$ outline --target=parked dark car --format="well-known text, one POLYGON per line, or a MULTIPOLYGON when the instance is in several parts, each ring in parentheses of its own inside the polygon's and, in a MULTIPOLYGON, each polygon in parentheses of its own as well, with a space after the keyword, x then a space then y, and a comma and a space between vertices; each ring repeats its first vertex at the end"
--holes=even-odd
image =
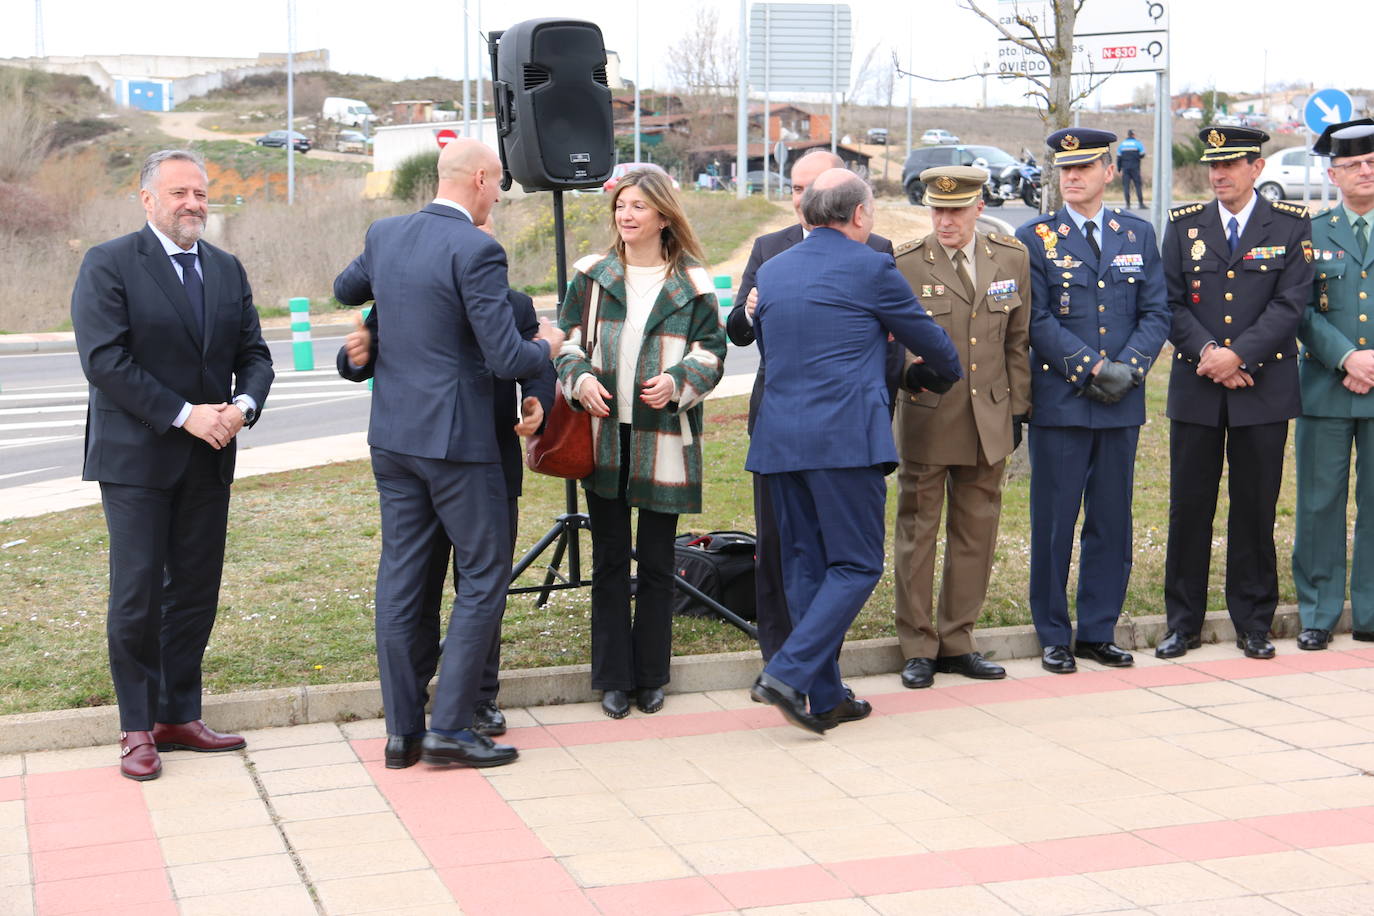
MULTIPOLYGON (((255 141, 257 145, 266 147, 285 148, 288 131, 284 130, 274 130, 260 137, 255 141)), ((311 142, 308 137, 298 131, 291 131, 292 144, 298 152, 305 153, 311 149, 311 142)))
POLYGON ((867 143, 877 145, 886 145, 888 142, 888 130, 885 128, 871 128, 867 130, 867 143))
POLYGON ((919 180, 920 173, 926 169, 937 166, 958 165, 973 165, 976 160, 984 160, 980 164, 994 174, 999 174, 1007 165, 1017 165, 1017 160, 1008 153, 994 146, 978 145, 950 145, 917 147, 910 152, 904 165, 902 180, 909 202, 913 204, 920 204, 924 194, 924 187, 919 180))

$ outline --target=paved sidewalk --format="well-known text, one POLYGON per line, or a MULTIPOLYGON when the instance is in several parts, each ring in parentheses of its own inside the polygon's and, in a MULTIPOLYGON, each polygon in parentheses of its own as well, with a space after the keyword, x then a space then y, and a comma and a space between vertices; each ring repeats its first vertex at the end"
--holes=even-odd
POLYGON ((0 913, 9 914, 514 914, 935 914, 1367 914, 1374 909, 1374 651, 1344 635, 1327 652, 1301 653, 1283 640, 1277 661, 1246 661, 1229 646, 1206 646, 1177 664, 1138 654, 1138 667, 1116 672, 1087 664, 1074 676, 1044 675, 1035 660, 1011 660, 1008 681, 981 683, 941 674, 934 689, 905 692, 894 675, 857 679, 852 686, 875 702, 875 715, 817 738, 788 726, 741 691, 670 696, 663 713, 610 722, 594 703, 507 711, 521 761, 487 771, 382 768, 382 722, 307 725, 251 733, 247 751, 220 755, 166 754, 162 779, 140 785, 117 776, 114 746, 0 757, 0 913))

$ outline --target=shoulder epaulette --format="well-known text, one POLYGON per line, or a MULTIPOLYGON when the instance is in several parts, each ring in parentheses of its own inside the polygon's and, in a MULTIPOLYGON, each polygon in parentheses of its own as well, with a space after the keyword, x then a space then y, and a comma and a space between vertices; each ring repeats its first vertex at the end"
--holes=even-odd
POLYGON ((997 233, 987 233, 986 237, 989 241, 1013 248, 1020 249, 1024 248, 1021 242, 1012 235, 997 233))
POLYGON ((897 257, 920 248, 923 244, 925 239, 922 237, 905 242, 895 248, 893 257, 897 257))
POLYGON ((1308 219, 1310 215, 1308 209, 1303 206, 1289 203, 1285 201, 1276 201, 1271 203, 1272 208, 1279 212, 1304 219, 1308 219))
POLYGON ((589 273, 592 268, 607 256, 603 254, 591 254, 583 257, 577 260, 574 264, 575 271, 585 274, 589 273))
POLYGON ((1336 209, 1334 206, 1320 211, 1311 217, 1315 221, 1324 218, 1334 213, 1336 209))
POLYGON ((1170 221, 1173 221, 1181 217, 1193 214, 1201 211, 1206 207, 1206 203, 1195 203, 1172 208, 1169 212, 1170 221))

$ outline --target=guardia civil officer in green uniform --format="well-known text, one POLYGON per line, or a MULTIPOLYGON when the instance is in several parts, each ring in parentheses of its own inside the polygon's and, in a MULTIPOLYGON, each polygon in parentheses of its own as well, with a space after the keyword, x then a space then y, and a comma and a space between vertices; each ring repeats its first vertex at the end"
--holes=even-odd
POLYGON ((1342 203, 1312 218, 1312 236, 1315 276, 1299 332, 1302 348, 1300 367, 1302 414, 1296 421, 1297 509, 1293 572, 1302 626, 1297 646, 1310 650, 1325 649, 1346 597, 1346 521, 1351 445, 1356 448, 1356 518, 1350 580, 1353 630, 1356 640, 1374 641, 1374 466, 1374 335, 1374 300, 1374 247, 1370 243, 1370 227, 1374 220, 1374 120, 1363 119, 1329 127, 1312 151, 1330 158, 1329 176, 1342 193, 1342 203))
POLYGON ((1253 128, 1217 126, 1200 130, 1214 201, 1173 208, 1165 235, 1163 253, 1172 319, 1170 338, 1175 347, 1166 408, 1170 423, 1170 504, 1164 594, 1168 632, 1155 651, 1159 658, 1174 658, 1198 646, 1206 607, 1215 507, 1224 459, 1228 466, 1229 505, 1225 601, 1236 631, 1237 647, 1251 658, 1273 658, 1275 650, 1268 636, 1279 594, 1273 531, 1289 420, 1300 413, 1296 337, 1312 282, 1311 226, 1305 208, 1281 202, 1271 204, 1255 193, 1254 184, 1264 165, 1260 150, 1268 135, 1253 128))
POLYGON ((1030 324, 1032 394, 1029 432, 1031 541, 1029 601, 1046 671, 1063 674, 1076 671, 1076 657, 1119 668, 1133 664, 1133 657, 1113 642, 1131 571, 1133 474, 1140 426, 1146 421, 1144 378, 1167 336, 1170 321, 1162 268, 1153 228, 1148 221, 1118 208, 1105 208, 1102 195, 1114 175, 1110 147, 1117 135, 1103 130, 1070 128, 1047 137, 1065 206, 1022 225, 1015 235, 1028 248, 1032 297, 1030 324), (1075 628, 1069 616, 1066 589, 1080 507, 1083 514, 1075 628))

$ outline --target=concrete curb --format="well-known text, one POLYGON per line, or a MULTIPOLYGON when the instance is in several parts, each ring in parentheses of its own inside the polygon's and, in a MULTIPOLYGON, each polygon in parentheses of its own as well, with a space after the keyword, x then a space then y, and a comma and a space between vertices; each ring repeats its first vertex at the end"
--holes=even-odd
MULTIPOLYGON (((369 682, 267 689, 204 697, 204 716, 216 729, 239 731, 323 722, 378 718, 383 715, 380 682, 369 682)), ((116 706, 0 716, 0 755, 111 744, 120 730, 116 706)), ((595 701, 600 693, 591 689, 589 664, 506 671, 501 674, 501 703, 507 709, 595 701)), ((670 694, 748 688, 762 667, 755 651, 677 657, 672 662, 670 694)), ((847 642, 840 659, 846 677, 896 673, 905 661, 894 637, 847 642)), ((979 648, 989 659, 1037 658, 1041 648, 1032 626, 1011 626, 977 631, 979 648)), ((1122 621, 1117 627, 1116 642, 1123 647, 1143 651, 1151 649, 1166 633, 1165 617, 1159 615, 1122 621)), ((1235 639, 1233 626, 1226 612, 1208 613, 1202 635, 1204 642, 1221 643, 1235 639)), ((1301 627, 1296 606, 1279 608, 1271 631, 1278 638, 1294 637, 1301 627)), ((1348 605, 1336 629, 1348 632, 1350 624, 1348 605)))
MULTIPOLYGON (((0 354, 75 352, 74 332, 44 332, 46 333, 0 335, 0 354)), ((312 336, 323 337, 344 336, 354 328, 351 320, 345 323, 339 322, 312 325, 312 336)), ((292 340, 292 332, 289 326, 263 328, 264 339, 268 341, 292 340)))

